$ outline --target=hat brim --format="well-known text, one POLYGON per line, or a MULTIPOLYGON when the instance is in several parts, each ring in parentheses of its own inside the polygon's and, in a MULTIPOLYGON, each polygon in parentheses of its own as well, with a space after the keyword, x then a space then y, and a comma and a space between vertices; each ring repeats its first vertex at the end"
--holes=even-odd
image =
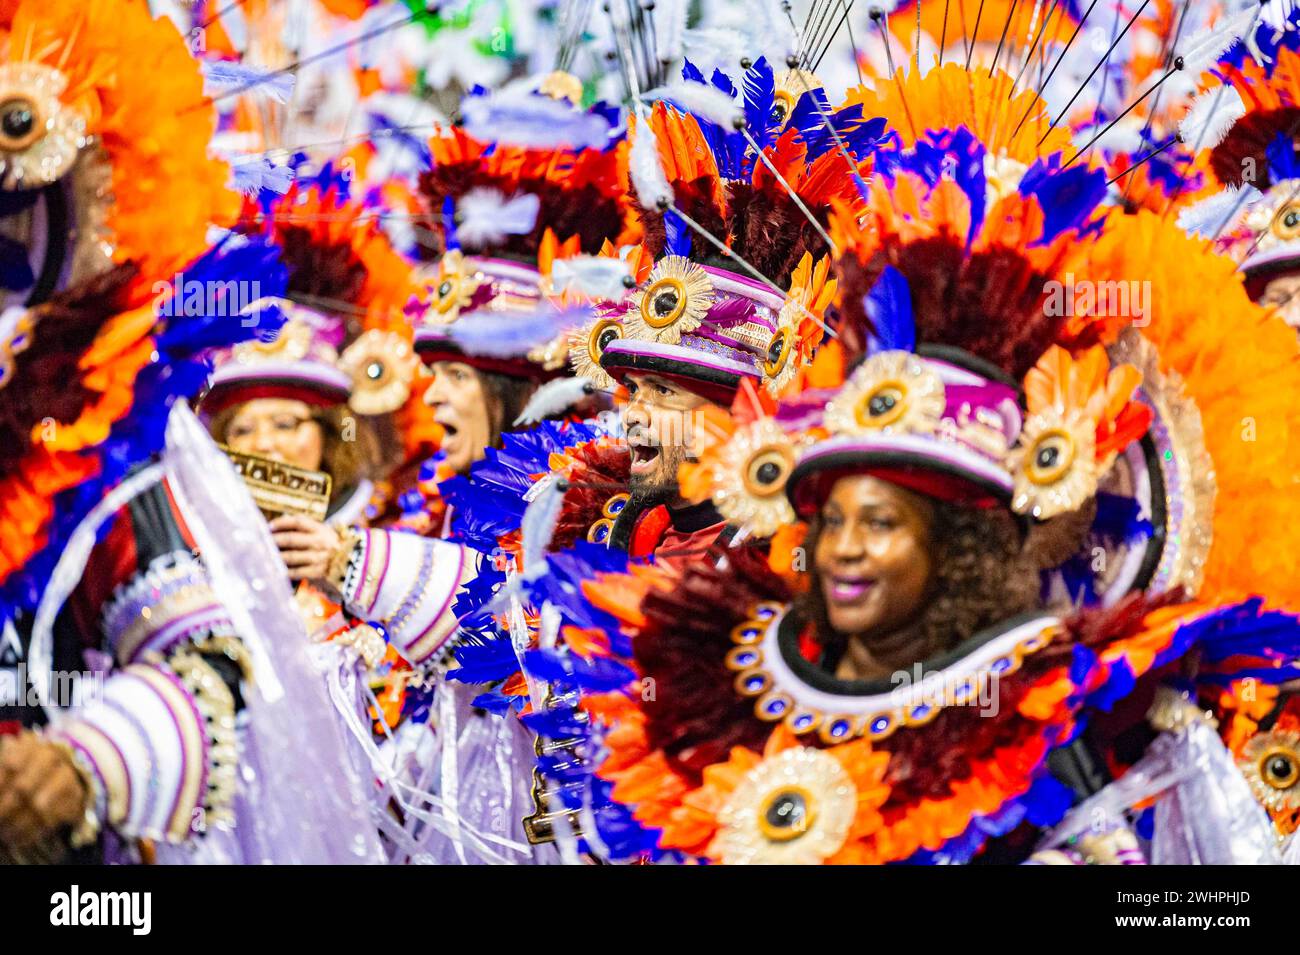
POLYGON ((414 351, 427 366, 442 360, 465 364, 478 370, 533 381, 546 381, 569 374, 566 366, 549 370, 538 363, 522 357, 502 357, 469 355, 449 338, 442 336, 421 335, 418 331, 414 344, 414 351))
POLYGON ((758 380, 760 376, 752 369, 738 362, 687 347, 618 339, 605 348, 600 363, 610 376, 621 382, 625 381, 627 374, 633 372, 659 375, 676 381, 707 400, 726 406, 730 404, 744 379, 758 380))
POLYGON ((1300 242, 1290 242, 1248 257, 1239 268, 1244 277, 1248 293, 1257 301, 1264 293, 1269 282, 1277 278, 1300 272, 1300 242))
POLYGON ((301 401, 313 406, 330 407, 347 403, 351 394, 352 380, 340 369, 305 363, 286 363, 260 362, 244 366, 235 363, 218 369, 212 376, 208 389, 200 401, 200 407, 205 413, 214 414, 233 405, 257 399, 276 398, 301 401))
POLYGON ((947 442, 941 443, 920 435, 880 435, 868 437, 844 437, 822 442, 803 455, 792 471, 786 485, 787 494, 797 514, 807 518, 820 507, 836 481, 845 476, 868 474, 929 497, 972 508, 1009 507, 1013 488, 1010 474, 976 453, 947 442))

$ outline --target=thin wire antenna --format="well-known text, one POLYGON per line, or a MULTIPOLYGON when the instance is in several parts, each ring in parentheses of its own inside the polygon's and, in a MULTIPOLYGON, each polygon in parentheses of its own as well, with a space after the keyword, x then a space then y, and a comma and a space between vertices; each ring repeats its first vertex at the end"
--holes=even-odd
MULTIPOLYGON (((944 13, 941 32, 941 38, 938 51, 938 64, 941 68, 943 64, 943 56, 946 45, 946 34, 951 0, 945 0, 944 13)), ((920 23, 920 6, 918 2, 917 6, 918 34, 918 47, 919 45, 920 23)))
POLYGON ((625 25, 621 24, 614 14, 612 6, 607 3, 603 8, 610 16, 611 28, 614 34, 615 44, 614 52, 620 63, 621 71, 627 86, 630 100, 635 105, 639 115, 643 115, 644 110, 641 103, 642 89, 632 61, 630 43, 625 25), (626 42, 627 48, 623 48, 626 42))
POLYGON ((634 55, 640 54, 640 68, 648 86, 654 88, 660 86, 657 51, 648 45, 649 38, 645 23, 644 11, 636 0, 625 0, 628 14, 629 31, 633 41, 631 45, 634 55))
POLYGON ((556 70, 569 71, 576 53, 579 40, 590 17, 590 10, 595 0, 574 0, 563 5, 560 20, 557 25, 560 38, 556 56, 556 70))
MULTIPOLYGON (((1192 0, 1183 0, 1183 8, 1178 17, 1178 24, 1172 33, 1165 35, 1165 42, 1161 44, 1160 61, 1167 66, 1174 55, 1174 50, 1183 34, 1183 26, 1187 21, 1187 10, 1191 8, 1192 0)), ((1151 109, 1147 110, 1147 120, 1141 132, 1141 140, 1151 140, 1151 129, 1160 108, 1160 97, 1166 92, 1162 89, 1156 91, 1156 99, 1152 100, 1151 109)), ((1128 205, 1128 196, 1138 179, 1134 177, 1125 182, 1125 190, 1120 198, 1122 204, 1128 205)))
POLYGON ((747 141, 755 151, 759 159, 770 171, 816 231, 826 243, 833 253, 838 251, 834 242, 806 205, 793 189, 757 142, 742 121, 739 128, 747 141))
POLYGON ((1177 57, 1172 68, 1130 104, 1099 132, 1090 139, 1086 145, 1079 149, 1063 167, 1067 168, 1072 164, 1144 100, 1150 94, 1160 88, 1163 83, 1176 73, 1181 71, 1183 67, 1183 57, 1177 57))
MULTIPOLYGON (((854 179, 861 195, 865 198, 868 191, 868 184, 862 178, 857 168, 857 164, 850 154, 832 120, 822 103, 821 99, 813 93, 812 100, 825 127, 835 143, 838 151, 845 161, 850 173, 854 179)), ((796 72, 794 76, 803 88, 802 96, 813 92, 802 72, 796 72)), ((788 4, 782 5, 798 42, 799 38, 788 4)), ((787 60, 787 66, 794 67, 798 61, 792 54, 787 60)))
POLYGON ((660 55, 657 33, 657 27, 654 14, 655 6, 654 0, 640 0, 640 6, 645 25, 645 30, 648 40, 651 58, 655 73, 655 86, 662 86, 668 81, 668 67, 671 60, 660 55))
MULTIPOLYGON (((801 39, 798 41, 802 44, 802 37, 806 37, 811 23, 813 12, 817 4, 816 0, 810 0, 804 23, 802 30, 795 29, 796 37, 801 39)), ((788 0, 782 4, 784 12, 790 17, 790 5, 788 0)), ((802 54, 802 45, 795 52, 802 54)), ((791 24, 793 30, 794 28, 793 19, 791 17, 791 24)))
POLYGON ((969 70, 976 42, 978 41, 978 31, 982 17, 982 13, 985 5, 985 0, 980 0, 974 30, 971 35, 966 57, 965 68, 969 70))
POLYGON ((833 0, 825 0, 821 7, 821 12, 811 37, 806 37, 800 64, 800 69, 811 69, 816 51, 820 49, 822 42, 831 23, 833 0))
POLYGON ((822 61, 832 45, 834 40, 840 29, 846 21, 848 17, 855 0, 848 0, 847 4, 842 0, 838 0, 839 4, 844 8, 844 11, 834 28, 826 39, 815 61, 812 65, 813 73, 819 68, 822 61))
POLYGON ((921 26, 921 5, 918 1, 916 4, 916 30, 914 38, 914 57, 916 73, 919 77, 920 71, 920 66, 921 26))
POLYGON ((856 41, 850 19, 846 19, 846 29, 853 56, 855 68, 857 74, 859 85, 865 85, 865 80, 862 73, 861 66, 861 57, 860 50, 856 41))
POLYGON ((1120 179, 1125 177, 1150 160, 1171 146, 1180 141, 1176 133, 1162 145, 1157 148, 1152 150, 1137 161, 1129 165, 1126 169, 1119 173, 1107 182, 1107 186, 1112 185, 1120 179))
MULTIPOLYGON (((1100 92, 1096 99, 1092 121, 1094 126, 1100 122, 1101 108, 1106 96, 1111 52, 1115 48, 1112 46, 1107 52, 1103 60, 1104 65, 1100 92)), ((1121 7, 1121 3, 1116 3, 1114 21, 1112 28, 1111 36, 1114 37, 1119 24, 1121 7)))
POLYGON ((1046 77, 1042 79, 1041 68, 1045 61, 1046 51, 1045 44, 1040 52, 1040 81, 1036 89, 1036 97, 1027 103, 1025 111, 1012 134, 1013 138, 1017 135, 1035 104, 1042 97, 1042 91, 1050 81, 1099 0, 1091 0, 1090 5, 1078 23, 1046 77))
POLYGON ((993 60, 989 68, 988 77, 992 77, 1003 49, 1010 26, 1015 17, 1015 14, 1019 0, 1012 0, 1011 6, 998 43, 993 60))
POLYGON ((727 257, 734 261, 755 279, 792 304, 797 305, 804 314, 812 319, 832 338, 838 338, 836 332, 801 303, 787 297, 788 293, 773 282, 673 203, 669 202, 666 207, 727 257))
POLYGON ((891 80, 898 90, 905 114, 914 139, 919 139, 919 135, 894 64, 892 53, 892 46, 886 24, 887 16, 880 7, 872 7, 869 15, 880 30, 885 47, 886 58, 891 80))
POLYGON ((970 59, 973 46, 973 41, 970 37, 967 27, 965 12, 965 4, 966 0, 958 0, 958 8, 962 39, 964 53, 968 64, 970 59))
POLYGON ((335 55, 383 34, 411 23, 424 12, 436 12, 427 10, 417 12, 379 27, 327 49, 297 60, 238 87, 215 96, 206 98, 200 104, 188 107, 186 111, 192 111, 245 93, 269 82, 275 77, 296 71, 303 67, 335 55))
POLYGON ((194 29, 201 30, 205 29, 213 23, 220 19, 226 14, 241 6, 246 0, 234 0, 226 6, 220 9, 206 20, 196 25, 194 29))
MULTIPOLYGON (((1175 30, 1165 36, 1160 55, 1159 62, 1167 66, 1175 55, 1174 51, 1181 37, 1181 33, 1187 18, 1187 12, 1193 0, 1185 0, 1177 21, 1175 30)), ((1143 135, 1148 136, 1156 117, 1163 90, 1157 92, 1156 97, 1153 101, 1143 131, 1143 135)))
MULTIPOLYGON (((1178 184, 1161 214, 1162 221, 1166 218, 1181 194, 1191 167, 1190 161, 1180 175, 1178 184)), ((1241 34, 1243 38, 1252 35, 1259 18, 1264 8, 1264 4, 1258 4, 1250 22, 1241 34)), ((1191 147, 1190 152, 1191 159, 1195 159, 1200 150, 1203 141, 1210 124, 1203 124, 1196 141, 1191 147)), ((1210 116, 1217 112, 1222 97, 1229 84, 1224 83, 1220 85, 1216 91, 1209 113, 1210 116)), ((1294 136, 1297 124, 1293 124, 1287 138, 1294 136)))
MULTIPOLYGON (((1008 101, 1012 98, 1028 65, 1032 61, 1036 49, 1046 32, 1049 24, 1061 0, 1052 0, 1052 4, 1039 29, 1035 34, 1031 20, 1030 34, 1033 38, 1033 42, 1029 48, 1018 72, 1008 93, 1008 101)), ((1041 4, 1042 0, 1036 0, 1036 11, 1041 4)))
POLYGON ((1151 0, 1143 0, 1142 4, 1134 15, 1126 24, 1124 28, 1111 42, 1102 60, 1095 66, 1072 96, 1067 104, 1062 108, 1061 112, 1050 124, 1038 141, 1039 146, 1067 113, 1078 97, 1087 87, 1097 72, 1108 59, 1115 48, 1126 34, 1128 30, 1149 4, 1151 0))
POLYGON ((798 34, 797 52, 798 60, 798 68, 804 68, 815 40, 815 35, 819 31, 821 22, 829 8, 829 0, 824 4, 819 0, 811 0, 808 17, 803 32, 798 34))

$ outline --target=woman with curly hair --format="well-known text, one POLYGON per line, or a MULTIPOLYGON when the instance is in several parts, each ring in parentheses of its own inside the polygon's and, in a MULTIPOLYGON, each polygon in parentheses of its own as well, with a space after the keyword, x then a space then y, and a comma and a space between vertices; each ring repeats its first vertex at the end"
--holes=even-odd
POLYGON ((1039 591, 1034 560, 1026 553, 1024 528, 1005 510, 969 510, 925 496, 867 474, 854 474, 838 478, 811 523, 806 549, 812 557, 812 586, 798 606, 799 616, 813 624, 821 650, 819 665, 841 678, 860 680, 886 676, 948 651, 980 630, 1038 606, 1039 591))

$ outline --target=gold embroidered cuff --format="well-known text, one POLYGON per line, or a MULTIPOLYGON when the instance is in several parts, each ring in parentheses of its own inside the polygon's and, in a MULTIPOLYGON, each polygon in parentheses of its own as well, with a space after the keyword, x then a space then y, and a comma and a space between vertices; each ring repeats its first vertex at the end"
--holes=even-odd
POLYGON ((338 592, 342 593, 347 574, 348 567, 357 548, 361 544, 362 536, 358 529, 351 527, 338 528, 339 536, 339 544, 331 558, 327 568, 326 579, 338 592))

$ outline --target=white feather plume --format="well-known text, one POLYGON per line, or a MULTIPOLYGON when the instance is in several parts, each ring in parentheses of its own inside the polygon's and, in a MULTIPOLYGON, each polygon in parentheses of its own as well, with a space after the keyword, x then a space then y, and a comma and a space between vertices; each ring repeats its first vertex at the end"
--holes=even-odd
POLYGON ((576 291, 590 298, 602 300, 618 300, 627 292, 625 281, 632 274, 628 264, 624 259, 602 256, 580 255, 565 259, 556 259, 552 265, 551 278, 555 292, 576 291))
POLYGON ((1185 47, 1177 52, 1184 60, 1183 72, 1196 78, 1205 70, 1211 67, 1218 59, 1258 18, 1255 5, 1251 4, 1246 9, 1221 19, 1215 26, 1190 37, 1185 47))
POLYGON ((729 129, 737 117, 743 118, 742 108, 736 100, 716 88, 700 83, 677 82, 651 91, 644 95, 648 101, 666 100, 697 116, 729 129))
POLYGON ((557 47, 561 49, 571 49, 575 46, 585 30, 591 15, 594 0, 565 0, 557 9, 555 21, 558 26, 559 32, 557 47))
POLYGON ((476 188, 465 194, 456 203, 457 220, 456 231, 457 239, 463 246, 477 248, 500 243, 509 235, 527 234, 534 229, 540 206, 540 198, 533 193, 524 193, 507 198, 498 190, 486 188, 476 188))
POLYGON ((569 148, 575 149, 602 148, 608 143, 612 131, 606 119, 599 114, 574 108, 570 103, 534 93, 529 89, 516 86, 481 95, 469 95, 460 103, 464 131, 482 141, 497 142, 538 149, 569 148))
POLYGON ((228 61, 211 60, 202 62, 205 95, 213 97, 235 93, 247 93, 279 103, 287 103, 295 86, 296 76, 288 72, 228 61))
POLYGON ((1247 213, 1252 205, 1262 197, 1262 193, 1252 185, 1246 184, 1240 189, 1230 186, 1183 209, 1178 216, 1177 225, 1189 235, 1209 238, 1233 229, 1238 221, 1247 213))
POLYGON ((584 377, 558 378, 538 388, 513 423, 515 426, 530 425, 559 415, 593 393, 593 388, 589 379, 584 377))
POLYGON ((661 198, 673 203, 675 197, 663 171, 659 158, 657 138, 647 117, 641 117, 636 125, 630 152, 630 175, 640 203, 646 210, 655 210, 661 198))
POLYGON ((264 190, 280 195, 287 193, 295 178, 294 170, 290 167, 279 165, 262 155, 236 157, 230 162, 231 175, 228 185, 250 197, 256 197, 264 190))
POLYGON ((737 31, 720 28, 696 28, 685 31, 683 41, 685 56, 702 69, 706 64, 713 64, 720 67, 724 64, 737 64, 742 57, 750 55, 751 47, 747 39, 737 31))
POLYGON ((560 334, 589 322, 594 313, 590 307, 580 306, 558 311, 547 304, 529 312, 480 312, 450 324, 447 335, 466 353, 482 357, 517 358, 526 355, 535 348, 553 342, 560 334))
POLYGON ((653 14, 658 42, 657 55, 662 62, 672 62, 682 57, 684 50, 685 33, 688 14, 688 0, 657 0, 653 14))
POLYGON ((1196 97, 1187 113, 1179 124, 1179 133, 1181 140, 1194 150, 1216 147, 1222 141, 1235 122, 1246 114, 1246 107, 1238 91, 1233 86, 1222 86, 1203 92, 1196 97))
POLYGON ((565 493, 558 481, 553 480, 542 493, 529 504, 522 519, 520 532, 522 543, 524 571, 526 577, 545 572, 545 555, 553 537, 562 509, 565 493))

